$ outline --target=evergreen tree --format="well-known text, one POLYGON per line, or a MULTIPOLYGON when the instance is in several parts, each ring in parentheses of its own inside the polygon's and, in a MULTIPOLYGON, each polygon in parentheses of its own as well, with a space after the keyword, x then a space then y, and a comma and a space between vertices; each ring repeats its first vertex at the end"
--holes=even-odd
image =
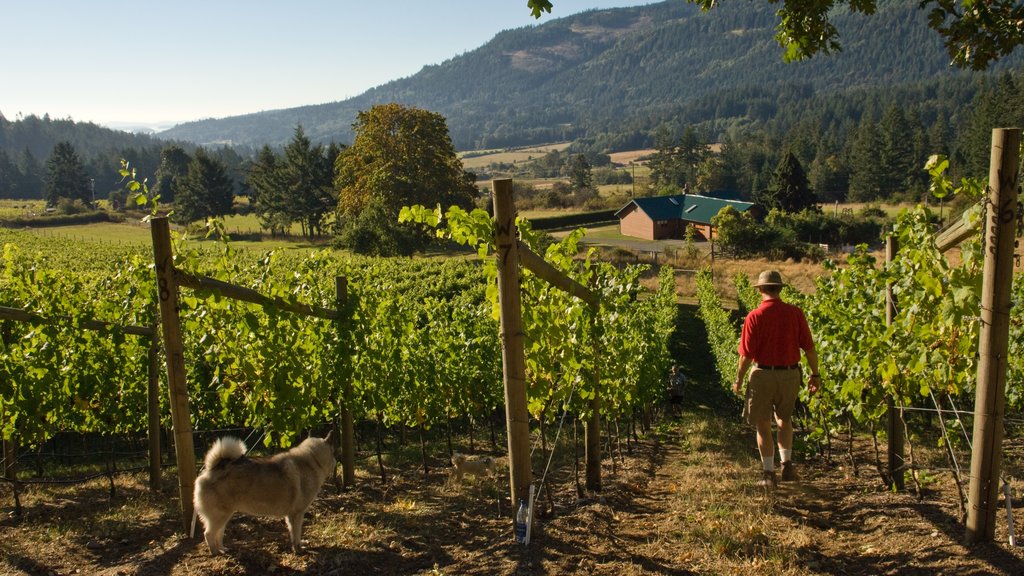
POLYGON ((571 188, 574 193, 585 190, 592 190, 594 186, 592 167, 583 154, 577 154, 571 157, 569 165, 569 175, 571 188))
POLYGON ((44 197, 44 179, 42 167, 28 147, 25 147, 22 151, 17 162, 17 167, 20 178, 16 186, 16 193, 19 198, 32 199, 40 199, 44 197))
POLYGON ((678 141, 671 138, 666 128, 660 128, 656 136, 656 152, 648 163, 651 170, 651 178, 655 185, 665 193, 672 193, 680 189, 686 190, 693 189, 697 186, 699 167, 710 152, 708 145, 692 125, 687 125, 678 141))
POLYGON ((325 154, 323 146, 319 145, 313 146, 300 124, 295 130, 293 138, 284 151, 283 161, 278 170, 278 176, 287 204, 286 210, 291 220, 302 223, 303 235, 314 236, 321 232, 324 222, 336 204, 332 188, 332 173, 330 161, 325 154))
POLYGON ((268 145, 264 145, 249 168, 246 178, 247 183, 253 194, 253 202, 255 211, 259 217, 263 228, 270 230, 272 234, 286 233, 293 222, 289 208, 289 204, 284 184, 280 175, 279 158, 268 145))
POLYGON ((682 177, 682 186, 686 189, 693 189, 697 183, 697 174, 698 168, 708 153, 708 146, 705 139, 700 136, 692 125, 688 125, 685 129, 677 147, 678 161, 678 169, 682 177))
POLYGON ((648 161, 647 165, 650 171, 650 179, 652 184, 656 189, 669 187, 682 186, 677 173, 676 160, 676 145, 665 125, 661 125, 655 135, 655 152, 648 161))
POLYGON ((0 147, 0 198, 9 199, 13 199, 17 198, 16 191, 18 182, 20 175, 15 164, 10 158, 5 150, 0 147))
POLYGON ((173 219, 181 223, 187 223, 210 217, 221 217, 228 214, 232 211, 234 191, 234 183, 228 175, 226 167, 220 162, 212 157, 202 148, 198 148, 192 157, 187 174, 179 183, 173 219))
POLYGON ((1004 73, 976 94, 966 126, 958 140, 958 155, 962 158, 964 175, 973 177, 986 178, 988 174, 991 153, 992 129, 1012 125, 1015 121, 1019 122, 1022 118, 1015 118, 1015 104, 1021 97, 1016 83, 1010 73, 1004 73))
POLYGON ((82 162, 75 151, 74 147, 68 142, 62 141, 55 146, 53 152, 47 161, 46 192, 46 200, 48 205, 55 207, 60 199, 78 200, 88 206, 92 200, 92 189, 89 177, 82 162))
POLYGON ((156 183, 152 190, 153 194, 160 196, 160 201, 164 203, 173 203, 175 199, 175 193, 179 181, 186 176, 192 158, 179 146, 172 144, 161 150, 159 166, 155 172, 156 183))
POLYGON ((840 202, 845 201, 848 187, 849 175, 846 159, 842 156, 837 133, 834 128, 827 131, 819 137, 816 147, 816 154, 811 163, 808 175, 810 185, 817 195, 819 202, 840 202))
POLYGON ((858 202, 869 202, 879 199, 881 184, 879 176, 879 166, 878 151, 880 146, 875 123, 868 118, 864 118, 858 128, 850 147, 850 175, 848 200, 858 202))
POLYGON ((799 161, 793 153, 787 152, 772 175, 769 187, 757 197, 758 203, 769 210, 774 208, 787 212, 799 212, 804 210, 817 208, 817 200, 809 185, 808 179, 799 161))
POLYGON ((893 103, 884 112, 878 127, 879 148, 878 153, 878 173, 880 193, 880 199, 887 200, 912 191, 915 172, 922 173, 923 160, 916 162, 912 128, 901 106, 893 103))

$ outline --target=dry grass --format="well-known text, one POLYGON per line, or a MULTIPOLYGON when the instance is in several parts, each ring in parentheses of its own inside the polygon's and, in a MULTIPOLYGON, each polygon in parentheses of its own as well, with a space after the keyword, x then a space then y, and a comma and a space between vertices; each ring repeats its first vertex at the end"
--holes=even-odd
MULTIPOLYGON (((848 448, 841 437, 832 440, 836 455, 825 457, 797 439, 800 480, 767 492, 755 484, 759 470, 752 429, 740 423, 734 404, 712 385, 696 380, 677 419, 661 419, 636 441, 627 441, 628 422, 622 422, 616 451, 603 444, 602 492, 577 497, 573 476, 571 431, 563 435, 550 472, 537 455, 533 471, 546 479, 529 548, 513 543, 506 477, 451 484, 439 458, 432 459, 432 473, 424 478, 416 447, 393 450, 388 456, 389 481, 380 481, 372 454, 362 452, 353 489, 339 492, 330 481, 307 515, 306 552, 291 554, 283 521, 240 515, 227 527, 228 554, 211 558, 200 538, 184 537, 177 514, 176 479, 169 472, 159 493, 148 492, 139 476, 121 476, 117 482, 118 493, 111 501, 105 479, 78 486, 30 486, 23 492, 24 516, 10 516, 10 485, 0 485, 0 500, 7 514, 0 518, 0 574, 217 575, 269 574, 504 575, 588 574, 592 576, 717 575, 759 576, 864 575, 931 574, 1015 574, 1024 561, 1024 552, 995 543, 968 549, 958 544, 964 529, 955 520, 954 488, 944 479, 934 479, 920 497, 886 491, 871 468, 871 439, 859 438, 848 448), (847 452, 859 462, 860 474, 844 466, 847 452)), ((941 464, 943 452, 922 441, 916 453, 941 464)), ((1007 526, 1003 516, 997 520, 997 542, 1005 540, 1007 526)), ((445 450, 440 441, 429 448, 435 454, 445 450)))
POLYGON ((572 144, 568 142, 509 150, 495 150, 484 153, 462 158, 464 168, 468 170, 480 169, 498 163, 516 164, 529 162, 537 159, 552 151, 563 151, 572 144))
POLYGON ((656 149, 640 149, 642 150, 637 150, 617 152, 609 154, 612 163, 620 165, 628 165, 631 163, 637 162, 641 159, 656 153, 656 149))
POLYGON ((0 218, 24 218, 38 215, 43 213, 45 208, 45 202, 42 200, 20 200, 0 199, 0 218))

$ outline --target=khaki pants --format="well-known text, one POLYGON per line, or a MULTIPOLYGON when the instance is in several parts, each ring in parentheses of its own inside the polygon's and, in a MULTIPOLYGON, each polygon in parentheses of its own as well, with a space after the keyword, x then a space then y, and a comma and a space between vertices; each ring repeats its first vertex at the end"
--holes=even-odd
POLYGON ((744 415, 748 423, 755 425, 758 421, 772 420, 776 418, 786 420, 791 419, 795 404, 802 381, 802 373, 800 369, 782 370, 765 370, 754 367, 750 375, 744 409, 744 415))

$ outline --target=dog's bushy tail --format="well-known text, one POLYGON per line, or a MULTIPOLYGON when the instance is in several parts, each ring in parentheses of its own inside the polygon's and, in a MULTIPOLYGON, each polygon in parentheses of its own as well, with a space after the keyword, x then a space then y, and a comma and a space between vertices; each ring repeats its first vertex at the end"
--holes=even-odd
POLYGON ((230 437, 224 437, 217 440, 206 454, 204 462, 207 469, 213 469, 221 460, 233 460, 243 457, 248 450, 244 442, 238 438, 230 437))

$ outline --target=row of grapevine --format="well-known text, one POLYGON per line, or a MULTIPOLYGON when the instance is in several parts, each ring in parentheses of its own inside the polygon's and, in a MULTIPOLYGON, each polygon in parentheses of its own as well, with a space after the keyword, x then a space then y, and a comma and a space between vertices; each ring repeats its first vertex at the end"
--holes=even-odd
MULTIPOLYGON (((878 262, 865 246, 859 246, 844 264, 826 263, 828 273, 818 279, 814 294, 802 294, 787 288, 782 297, 803 307, 814 333, 823 379, 822 389, 812 397, 803 391, 803 400, 822 426, 829 428, 850 418, 869 427, 883 419, 890 397, 900 406, 949 406, 951 401, 968 413, 972 410, 977 371, 982 259, 982 238, 978 235, 963 244, 952 262, 937 249, 930 211, 921 207, 903 212, 892 230, 900 248, 890 263, 878 262), (891 286, 897 304, 890 325, 886 323, 887 286, 891 286)), ((699 306, 725 387, 735 372, 739 323, 721 306, 707 271, 698 276, 699 306)), ((1024 356, 1018 352, 1024 351, 1024 323, 1011 321, 1009 372, 1006 385, 1007 411, 1024 410, 1024 356)), ((746 278, 735 279, 741 306, 751 310, 759 299, 746 278)), ((1024 284, 1018 274, 1013 286, 1013 304, 1024 303, 1024 284)), ((969 219, 982 218, 981 205, 964 216, 969 219)))
MULTIPOLYGON (((649 405, 661 397, 669 362, 668 339, 674 327, 676 313, 674 272, 668 267, 659 272, 657 291, 650 292, 643 289, 640 278, 649 267, 636 265, 618 268, 608 263, 595 261, 593 249, 579 259, 579 241, 584 231, 578 229, 559 242, 544 246, 544 239, 532 230, 528 221, 517 219, 518 236, 531 251, 543 255, 546 262, 565 275, 598 295, 601 304, 596 310, 525 269, 520 277, 525 335, 528 411, 532 417, 543 422, 553 419, 563 410, 586 416, 590 413, 589 399, 599 395, 603 417, 614 419, 628 415, 641 406, 649 405)), ((468 213, 454 206, 442 214, 441 210, 415 206, 403 210, 402 219, 426 224, 438 228, 438 235, 472 247, 486 260, 489 280, 496 274, 493 256, 494 223, 484 210, 468 213)), ((497 293, 490 293, 491 304, 496 305, 497 293)))
POLYGON ((721 386, 726 390, 731 392, 733 379, 739 362, 738 344, 739 340, 739 331, 735 317, 723 306, 715 288, 711 271, 706 269, 698 273, 696 279, 696 287, 699 310, 699 316, 704 323, 708 336, 708 343, 714 357, 721 386))
MULTIPOLYGON (((304 428, 331 419, 340 409, 342 382, 352 382, 351 407, 357 418, 427 428, 458 418, 489 416, 503 402, 500 347, 487 261, 342 258, 328 251, 253 253, 222 243, 212 247, 181 237, 175 243, 175 268, 253 289, 267 296, 335 308, 335 277, 347 277, 350 297, 341 322, 304 318, 269 306, 263 307, 198 291, 183 293, 179 301, 193 426, 199 431, 245 426, 268 430, 267 443, 288 444, 304 428)), ((59 431, 121 433, 145 427, 145 360, 148 343, 113 333, 84 333, 75 324, 88 319, 149 327, 156 323, 156 289, 149 247, 120 247, 89 254, 90 246, 65 246, 63 252, 76 255, 67 263, 50 265, 48 248, 26 233, 3 232, 3 273, 0 277, 0 305, 71 319, 64 325, 40 327, 12 323, 0 359, 3 437, 17 436, 23 445, 38 445, 59 431)), ((667 339, 675 309, 671 272, 663 273, 661 290, 645 298, 638 279, 642 268, 622 270, 588 260, 575 264, 575 235, 547 252, 583 280, 599 287, 607 303, 598 322, 590 322, 585 309, 565 295, 529 283, 524 284, 525 322, 529 335, 531 413, 548 419, 577 386, 577 399, 588 395, 583 375, 598 370, 607 417, 617 417, 656 397, 667 360, 667 339), (600 358, 588 357, 590 338, 604 339, 600 358)), ((163 417, 168 415, 167 399, 161 397, 163 417)))

